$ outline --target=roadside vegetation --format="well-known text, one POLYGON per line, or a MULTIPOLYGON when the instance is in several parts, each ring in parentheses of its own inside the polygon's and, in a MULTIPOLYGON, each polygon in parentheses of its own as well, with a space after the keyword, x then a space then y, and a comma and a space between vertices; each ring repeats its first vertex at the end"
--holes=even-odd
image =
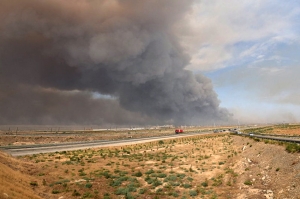
POLYGON ((232 168, 232 158, 236 156, 237 152, 232 145, 232 139, 230 135, 226 134, 202 136, 165 140, 143 144, 139 144, 122 147, 116 147, 59 152, 46 154, 42 154, 22 157, 25 161, 30 161, 37 165, 40 170, 36 171, 36 175, 37 181, 30 184, 33 187, 38 187, 48 194, 47 198, 56 198, 60 195, 69 198, 120 198, 120 196, 127 198, 142 198, 148 196, 152 198, 192 198, 196 197, 205 198, 218 198, 218 192, 217 190, 220 186, 227 187, 235 186, 237 175, 232 168))

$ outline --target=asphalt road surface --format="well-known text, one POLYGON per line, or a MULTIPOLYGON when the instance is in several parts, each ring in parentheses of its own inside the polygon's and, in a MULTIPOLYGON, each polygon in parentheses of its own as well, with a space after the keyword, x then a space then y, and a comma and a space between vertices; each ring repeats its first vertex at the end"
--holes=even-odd
POLYGON ((186 137, 203 134, 210 134, 213 132, 209 131, 205 131, 207 132, 196 132, 179 134, 175 134, 166 136, 162 136, 142 138, 132 138, 120 140, 115 140, 109 141, 105 140, 92 141, 80 142, 58 143, 54 144, 32 145, 10 146, 4 146, 0 147, 0 151, 1 150, 13 156, 20 156, 37 154, 42 153, 46 153, 63 151, 67 151, 83 149, 112 146, 119 146, 132 144, 143 143, 147 142, 163 140, 175 138, 186 137))

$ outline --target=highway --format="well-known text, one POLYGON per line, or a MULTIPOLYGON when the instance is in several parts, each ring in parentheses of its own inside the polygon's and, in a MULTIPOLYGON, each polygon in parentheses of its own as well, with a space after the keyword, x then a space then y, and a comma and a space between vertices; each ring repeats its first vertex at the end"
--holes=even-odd
POLYGON ((248 135, 248 136, 253 137, 267 139, 275 140, 280 141, 289 142, 300 143, 300 139, 299 138, 295 139, 297 138, 280 137, 276 136, 260 135, 257 135, 252 133, 252 135, 248 135))
POLYGON ((273 136, 268 135, 264 135, 252 133, 240 133, 237 135, 247 136, 256 138, 269 139, 274 140, 287 142, 300 143, 300 137, 296 137, 292 138, 284 136, 277 136, 271 135, 273 136))
MULTIPOLYGON (((67 151, 83 149, 103 147, 114 146, 118 146, 134 144, 150 142, 155 141, 164 140, 176 138, 180 138, 198 135, 207 134, 212 134, 212 131, 206 131, 204 132, 195 132, 179 134, 175 134, 163 136, 150 137, 140 138, 132 138, 116 140, 101 140, 91 141, 77 142, 57 143, 43 144, 29 145, 7 146, 1 146, 0 149, 1 150, 13 156, 20 156, 54 152, 67 151)), ((300 143, 300 138, 292 138, 276 136, 260 135, 253 133, 246 134, 244 133, 239 133, 238 135, 267 139, 289 142, 300 143)))
POLYGON ((198 135, 207 134, 212 134, 212 131, 208 131, 204 132, 195 132, 179 134, 175 134, 164 136, 151 137, 143 138, 133 138, 118 140, 98 140, 94 141, 76 142, 61 143, 57 143, 38 145, 31 145, 9 146, 4 146, 0 147, 0 151, 1 150, 13 156, 20 156, 37 154, 42 153, 46 153, 63 151, 67 151, 83 149, 102 147, 127 145, 141 143, 156 141, 176 138, 180 138, 198 135))

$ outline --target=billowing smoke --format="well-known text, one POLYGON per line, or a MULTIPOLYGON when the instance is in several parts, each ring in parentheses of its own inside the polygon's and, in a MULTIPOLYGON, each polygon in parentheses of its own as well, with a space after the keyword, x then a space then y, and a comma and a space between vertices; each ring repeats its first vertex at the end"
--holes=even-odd
POLYGON ((228 112, 224 109, 219 108, 219 102, 210 80, 201 75, 195 75, 190 71, 184 69, 190 59, 179 44, 177 35, 174 31, 178 21, 184 18, 185 14, 189 11, 192 1, 170 0, 153 0, 149 1, 127 0, 78 0, 74 1, 48 0, 2 0, 0 6, 0 123, 120 123, 161 123, 173 121, 177 124, 201 124, 214 121, 227 121, 230 117, 228 112), (112 96, 107 99, 98 99, 93 93, 112 96))

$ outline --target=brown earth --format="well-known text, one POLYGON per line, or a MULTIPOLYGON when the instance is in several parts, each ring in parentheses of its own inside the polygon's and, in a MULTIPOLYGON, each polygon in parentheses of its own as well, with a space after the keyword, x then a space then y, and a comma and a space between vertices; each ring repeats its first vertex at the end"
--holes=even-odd
POLYGON ((281 145, 255 141, 249 138, 226 134, 214 134, 210 135, 199 136, 119 147, 101 148, 66 152, 43 154, 13 158, 5 154, 0 153, 0 176, 1 180, 0 189, 0 198, 47 198, 51 199, 84 198, 128 198, 132 197, 139 198, 216 198, 220 199, 231 198, 249 199, 272 198, 285 199, 300 198, 300 154, 290 154, 285 151, 285 147, 281 145), (126 189, 128 193, 126 197, 126 189))

